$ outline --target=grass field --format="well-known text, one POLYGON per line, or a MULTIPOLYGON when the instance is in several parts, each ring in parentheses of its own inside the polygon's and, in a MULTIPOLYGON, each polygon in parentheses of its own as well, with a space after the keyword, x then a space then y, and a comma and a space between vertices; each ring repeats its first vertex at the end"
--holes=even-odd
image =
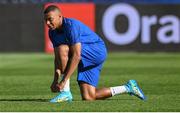
POLYGON ((100 80, 99 87, 104 87, 120 85, 124 83, 130 79, 136 79, 146 95, 148 99, 146 102, 144 102, 134 97, 127 95, 121 95, 115 96, 106 100, 91 101, 81 101, 78 85, 76 81, 76 74, 73 75, 71 81, 71 87, 74 99, 74 101, 70 103, 59 103, 55 104, 49 103, 49 99, 55 96, 56 94, 50 92, 50 85, 53 78, 53 55, 44 54, 38 53, 32 54, 0 54, 0 111, 24 111, 22 112, 31 111, 48 111, 52 112, 56 111, 60 112, 67 111, 87 111, 91 112, 96 111, 98 112, 105 111, 113 112, 126 111, 180 111, 180 53, 174 53, 169 54, 165 53, 110 53, 102 71, 100 80))

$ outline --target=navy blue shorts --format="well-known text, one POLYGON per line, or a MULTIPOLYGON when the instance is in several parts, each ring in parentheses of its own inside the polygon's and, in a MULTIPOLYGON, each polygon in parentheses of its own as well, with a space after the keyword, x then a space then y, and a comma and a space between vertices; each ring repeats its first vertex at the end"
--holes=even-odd
POLYGON ((81 60, 78 66, 78 72, 77 81, 80 82, 84 82, 89 84, 95 87, 97 87, 99 79, 100 74, 103 64, 106 59, 107 53, 106 47, 105 47, 104 43, 95 43, 93 44, 84 45, 82 46, 81 55, 81 60))

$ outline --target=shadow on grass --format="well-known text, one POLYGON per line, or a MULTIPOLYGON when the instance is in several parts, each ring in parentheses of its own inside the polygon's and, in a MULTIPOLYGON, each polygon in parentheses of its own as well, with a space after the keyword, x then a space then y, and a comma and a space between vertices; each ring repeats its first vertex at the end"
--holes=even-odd
MULTIPOLYGON (((32 101, 37 102, 48 102, 51 100, 49 99, 0 99, 0 103, 2 101, 7 101, 11 102, 15 101, 13 102, 18 101, 24 101, 29 102, 27 101, 34 102, 32 101)), ((136 100, 134 99, 104 99, 104 101, 113 101, 126 100, 136 100)), ((84 101, 82 100, 77 100, 75 99, 72 101, 77 102, 84 101)), ((103 101, 101 100, 95 100, 98 101, 103 101)))
POLYGON ((50 99, 0 99, 0 101, 29 101, 42 102, 49 102, 50 99))
MULTIPOLYGON (((37 102, 49 102, 51 100, 49 99, 0 99, 0 103, 2 101, 6 101, 13 102, 14 101, 15 102, 20 101, 24 101, 29 102, 27 101, 32 102, 34 102, 32 101, 37 102)), ((77 102, 79 101, 83 101, 81 100, 72 100, 77 102)))

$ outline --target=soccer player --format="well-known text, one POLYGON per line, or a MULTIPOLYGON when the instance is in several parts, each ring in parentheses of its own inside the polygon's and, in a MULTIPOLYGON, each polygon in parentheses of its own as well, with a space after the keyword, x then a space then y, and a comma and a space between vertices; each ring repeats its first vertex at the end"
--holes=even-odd
MULTIPOLYGON (((63 17, 61 10, 56 6, 55 5, 51 5, 46 8, 44 12, 45 18, 46 23, 49 28, 49 35, 54 47, 54 48, 58 47, 62 45, 67 45, 68 51, 69 49, 68 55, 66 53, 66 57, 68 56, 68 62, 65 69, 63 78, 62 79, 58 84, 58 86, 56 82, 56 87, 58 91, 62 90, 65 86, 67 82, 77 67, 78 69, 78 73, 77 80, 80 88, 81 94, 83 100, 90 100, 103 99, 114 96, 120 94, 126 93, 132 95, 133 95, 145 101, 145 97, 142 91, 135 80, 129 80, 125 85, 106 88, 97 88, 98 83, 100 74, 103 64, 106 59, 107 53, 106 47, 103 41, 97 34, 92 31, 85 25, 79 21, 74 19, 63 17)), ((61 102, 61 97, 62 99, 61 93, 51 100, 51 102, 61 102)), ((68 100, 68 96, 64 95, 63 99, 64 98, 68 100)))

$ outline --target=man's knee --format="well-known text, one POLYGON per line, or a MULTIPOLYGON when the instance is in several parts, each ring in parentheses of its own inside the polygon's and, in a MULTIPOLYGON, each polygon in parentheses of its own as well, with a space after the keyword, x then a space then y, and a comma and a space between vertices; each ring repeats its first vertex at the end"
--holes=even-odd
POLYGON ((91 101, 92 100, 96 100, 96 88, 95 87, 84 82, 80 82, 79 85, 80 83, 80 88, 83 101, 84 100, 91 101))
POLYGON ((68 56, 69 52, 69 46, 67 45, 60 45, 59 48, 59 56, 61 63, 61 71, 63 74, 66 68, 66 64, 67 65, 69 58, 69 54, 68 56))
POLYGON ((96 99, 95 95, 91 96, 93 95, 89 96, 91 95, 85 95, 81 98, 84 100, 89 101, 96 100, 96 99))
POLYGON ((67 46, 63 47, 60 47, 60 52, 59 53, 61 61, 67 62, 69 58, 69 54, 68 56, 69 51, 69 47, 65 47, 67 46))
POLYGON ((59 51, 60 57, 68 57, 69 50, 69 46, 67 45, 63 45, 59 46, 59 51))

